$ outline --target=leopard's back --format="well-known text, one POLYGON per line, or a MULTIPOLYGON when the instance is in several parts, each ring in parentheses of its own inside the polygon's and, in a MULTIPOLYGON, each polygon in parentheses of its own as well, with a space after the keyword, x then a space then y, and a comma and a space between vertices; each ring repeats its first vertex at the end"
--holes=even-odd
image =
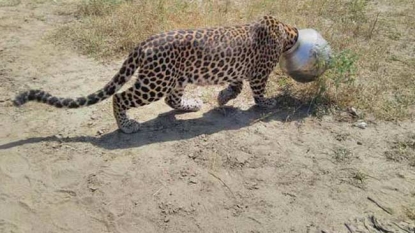
POLYGON ((242 79, 248 75, 259 55, 258 50, 256 50, 254 38, 251 25, 245 25, 233 27, 224 27, 190 30, 181 30, 173 31, 156 35, 150 38, 140 46, 144 53, 142 71, 143 75, 138 80, 155 77, 176 79, 179 83, 192 83, 200 85, 223 84, 236 79, 242 79))

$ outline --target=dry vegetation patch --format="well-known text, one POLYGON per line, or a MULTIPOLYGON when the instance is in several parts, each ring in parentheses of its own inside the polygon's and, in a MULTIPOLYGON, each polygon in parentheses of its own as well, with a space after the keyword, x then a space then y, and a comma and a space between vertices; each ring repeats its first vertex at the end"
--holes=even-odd
POLYGON ((415 168, 415 134, 407 136, 405 138, 396 140, 397 141, 392 142, 392 144, 390 150, 386 151, 385 154, 386 158, 393 161, 398 162, 408 163, 410 166, 414 166, 415 168))
POLYGON ((195 1, 169 0, 83 0, 76 2, 76 9, 73 13, 79 19, 58 29, 52 37, 58 41, 71 45, 83 54, 91 55, 99 59, 106 59, 125 55, 142 40, 155 33, 182 28, 198 28, 249 22, 267 14, 278 17, 282 21, 303 28, 316 28, 327 39, 335 52, 335 58, 332 68, 316 82, 308 84, 299 84, 289 78, 276 68, 267 91, 273 96, 279 91, 302 100, 300 104, 314 106, 317 114, 329 110, 353 106, 363 111, 365 115, 373 115, 379 119, 390 120, 413 119, 415 100, 415 60, 414 56, 415 36, 414 16, 411 12, 415 9, 415 3, 411 0, 390 1, 350 0, 303 0, 294 2, 286 0, 237 1, 223 0, 205 0, 195 1), (391 14, 384 6, 397 8, 391 14))

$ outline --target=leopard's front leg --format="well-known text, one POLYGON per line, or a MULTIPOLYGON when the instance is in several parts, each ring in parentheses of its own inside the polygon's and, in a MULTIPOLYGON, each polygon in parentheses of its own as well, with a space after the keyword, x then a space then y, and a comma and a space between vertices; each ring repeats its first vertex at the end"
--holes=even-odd
POLYGON ((267 98, 265 97, 265 93, 266 85, 268 80, 268 76, 264 76, 266 77, 258 78, 254 78, 249 81, 250 86, 253 93, 254 100, 257 106, 267 108, 272 108, 276 106, 276 100, 271 98, 267 98))

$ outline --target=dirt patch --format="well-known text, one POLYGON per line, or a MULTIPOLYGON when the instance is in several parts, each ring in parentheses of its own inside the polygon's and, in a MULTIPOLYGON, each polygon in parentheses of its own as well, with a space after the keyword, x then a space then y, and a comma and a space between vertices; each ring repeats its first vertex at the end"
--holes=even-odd
MULTIPOLYGON (((103 64, 69 50, 56 47, 44 39, 44 34, 69 20, 71 16, 54 13, 55 4, 47 1, 37 4, 19 4, 0 8, 0 32, 3 36, 0 42, 0 174, 0 232, 347 232, 360 230, 364 232, 380 232, 384 229, 400 232, 414 232, 413 208, 415 201, 415 174, 412 166, 387 159, 385 153, 397 138, 407 139, 415 127, 413 122, 390 123, 369 121, 366 129, 354 128, 351 122, 339 122, 328 116, 317 119, 308 116, 308 105, 294 110, 277 109, 266 111, 252 107, 253 101, 232 101, 233 108, 217 109, 213 101, 207 102, 201 112, 182 114, 172 111, 162 102, 131 111, 131 116, 143 122, 141 131, 132 135, 124 135, 117 130, 111 111, 111 101, 78 110, 61 110, 34 103, 21 108, 14 108, 9 101, 17 92, 31 88, 41 88, 62 96, 77 96, 92 92, 101 87, 119 69, 120 61, 103 64)), ((195 88, 190 95, 203 95, 207 89, 195 88)), ((210 88, 210 92, 216 93, 221 88, 210 88)))

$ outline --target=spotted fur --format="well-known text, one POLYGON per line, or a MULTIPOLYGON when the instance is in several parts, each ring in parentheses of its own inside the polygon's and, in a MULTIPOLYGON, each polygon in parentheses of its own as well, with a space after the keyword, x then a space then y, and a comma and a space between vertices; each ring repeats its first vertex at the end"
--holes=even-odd
POLYGON ((298 39, 298 30, 269 16, 265 16, 259 20, 250 24, 228 27, 224 27, 190 30, 179 30, 155 35, 139 44, 129 55, 116 75, 101 89, 87 96, 74 99, 68 98, 59 98, 40 90, 32 90, 19 94, 15 99, 14 103, 17 107, 29 101, 35 101, 45 103, 60 108, 77 108, 95 104, 113 96, 113 111, 119 128, 126 133, 136 132, 139 128, 139 123, 128 118, 126 112, 130 108, 146 105, 165 97, 165 102, 172 108, 185 111, 198 111, 203 104, 200 100, 182 98, 186 84, 202 85, 223 84, 228 83, 228 87, 219 93, 218 102, 220 106, 237 97, 242 90, 243 80, 248 81, 253 93, 256 104, 266 107, 274 106, 275 102, 264 97, 265 88, 269 75, 277 64, 282 53, 292 47, 298 39), (134 85, 124 92, 116 93, 131 77, 138 68, 138 77, 134 85))

